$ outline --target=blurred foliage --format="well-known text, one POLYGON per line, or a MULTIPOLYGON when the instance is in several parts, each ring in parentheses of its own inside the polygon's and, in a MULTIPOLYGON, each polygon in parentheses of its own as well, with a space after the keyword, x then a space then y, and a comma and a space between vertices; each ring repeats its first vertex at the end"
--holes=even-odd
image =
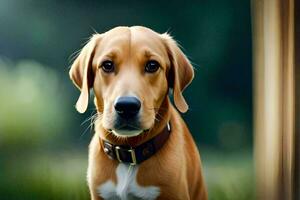
POLYGON ((49 142, 49 140, 57 140, 64 126, 64 123, 70 123, 67 117, 66 108, 69 105, 64 101, 65 97, 60 88, 61 83, 58 79, 57 74, 53 69, 47 68, 34 61, 21 61, 15 65, 6 63, 0 59, 0 85, 2 86, 0 90, 0 97, 1 101, 0 108, 0 146, 7 144, 12 145, 27 145, 29 147, 37 143, 41 143, 49 142))
POLYGON ((219 199, 224 200, 253 200, 253 161, 251 152, 252 144, 252 82, 250 1, 232 0, 228 1, 216 0, 184 1, 124 1, 42 0, 2 0, 0 5, 0 118, 0 195, 3 200, 20 199, 89 199, 85 178, 87 162, 87 146, 92 133, 89 128, 89 120, 85 121, 94 111, 93 105, 85 115, 78 115, 73 106, 79 94, 78 90, 73 86, 68 76, 68 67, 71 63, 70 56, 77 51, 94 31, 103 32, 119 25, 143 25, 160 32, 168 31, 178 40, 193 63, 196 71, 195 78, 184 94, 190 106, 189 112, 183 115, 199 147, 203 160, 204 170, 211 200, 219 199))

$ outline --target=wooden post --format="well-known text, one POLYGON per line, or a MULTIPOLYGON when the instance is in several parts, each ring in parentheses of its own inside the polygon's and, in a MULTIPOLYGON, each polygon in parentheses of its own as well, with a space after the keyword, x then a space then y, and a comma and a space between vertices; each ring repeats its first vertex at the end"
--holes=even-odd
POLYGON ((257 199, 262 200, 292 200, 295 196, 294 184, 295 161, 295 136, 296 130, 295 115, 295 82, 295 58, 294 49, 295 45, 294 34, 294 0, 252 0, 253 32, 254 77, 254 116, 255 148, 257 199))
POLYGON ((295 57, 294 62, 295 68, 294 73, 295 83, 295 128, 294 149, 294 164, 292 170, 293 168, 293 178, 294 184, 293 186, 294 200, 299 200, 300 198, 300 153, 300 145, 300 92, 300 4, 299 0, 295 1, 294 10, 294 22, 295 26, 294 31, 295 57))

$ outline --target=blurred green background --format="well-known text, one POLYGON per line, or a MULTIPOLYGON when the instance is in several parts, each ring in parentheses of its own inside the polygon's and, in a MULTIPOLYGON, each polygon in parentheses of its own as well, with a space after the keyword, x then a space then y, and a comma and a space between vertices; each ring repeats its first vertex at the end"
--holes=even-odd
POLYGON ((84 116, 75 112, 74 105, 80 92, 69 81, 68 68, 71 63, 70 56, 82 47, 82 45, 95 30, 100 33, 120 25, 141 25, 149 27, 159 32, 169 31, 180 43, 196 68, 196 75, 192 84, 184 93, 190 106, 189 112, 183 116, 188 124, 200 150, 210 200, 247 200, 254 199, 253 161, 252 148, 252 60, 250 1, 242 0, 235 0, 164 1, 94 1, 22 0, 1 0, 0 5, 0 195, 0 200, 49 199, 89 199, 88 190, 86 185, 87 147, 93 132, 89 129, 90 121, 83 123, 95 110, 91 104, 88 111, 84 116))

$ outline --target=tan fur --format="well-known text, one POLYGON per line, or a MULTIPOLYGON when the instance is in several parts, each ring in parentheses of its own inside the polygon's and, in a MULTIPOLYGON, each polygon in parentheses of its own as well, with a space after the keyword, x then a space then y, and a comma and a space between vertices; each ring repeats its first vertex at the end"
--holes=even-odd
POLYGON ((115 173, 118 161, 109 159, 103 150, 101 139, 105 139, 115 144, 128 144, 134 146, 141 144, 158 134, 170 120, 172 131, 167 142, 154 156, 140 164, 137 176, 137 183, 142 186, 156 186, 160 188, 160 195, 157 199, 207 200, 207 195, 202 173, 199 153, 188 129, 179 114, 170 102, 168 95, 169 88, 173 88, 174 103, 179 111, 184 112, 188 111, 188 106, 183 97, 182 92, 192 80, 194 75, 192 66, 175 42, 168 34, 159 34, 147 28, 137 26, 133 27, 117 27, 105 33, 94 35, 81 52, 71 67, 70 76, 76 86, 82 91, 76 105, 77 110, 82 113, 87 109, 89 90, 93 88, 95 96, 94 100, 99 116, 95 123, 95 134, 90 144, 89 155, 88 182, 92 199, 97 200, 101 199, 97 193, 96 188, 110 179, 115 183, 117 182, 115 173), (116 98, 123 95, 133 94, 142 100, 141 126, 149 131, 140 135, 128 138, 120 138, 107 131, 111 127, 116 114, 113 108, 113 103, 116 98), (145 74, 144 69, 145 64, 149 59, 154 59, 159 62, 161 67, 155 74, 145 74), (117 66, 114 74, 106 74, 99 67, 105 59, 113 60, 117 66))

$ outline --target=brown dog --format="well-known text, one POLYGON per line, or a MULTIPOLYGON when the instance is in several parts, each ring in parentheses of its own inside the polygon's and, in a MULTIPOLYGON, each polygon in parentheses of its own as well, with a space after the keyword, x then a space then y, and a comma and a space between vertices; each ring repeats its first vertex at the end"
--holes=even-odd
POLYGON ((192 80, 194 75, 193 68, 191 64, 172 38, 167 34, 159 34, 145 27, 136 26, 132 27, 118 27, 102 34, 93 35, 74 62, 70 71, 70 76, 74 83, 82 92, 76 104, 77 109, 81 114, 87 109, 90 89, 93 88, 95 96, 94 102, 97 109, 97 118, 95 122, 95 134, 91 142, 89 152, 88 182, 92 200, 105 199, 117 199, 126 200, 137 199, 152 200, 156 199, 171 200, 207 200, 207 195, 202 173, 200 157, 195 144, 189 131, 176 109, 171 105, 168 94, 169 88, 173 90, 174 102, 179 111, 185 112, 189 109, 181 93, 192 80))

